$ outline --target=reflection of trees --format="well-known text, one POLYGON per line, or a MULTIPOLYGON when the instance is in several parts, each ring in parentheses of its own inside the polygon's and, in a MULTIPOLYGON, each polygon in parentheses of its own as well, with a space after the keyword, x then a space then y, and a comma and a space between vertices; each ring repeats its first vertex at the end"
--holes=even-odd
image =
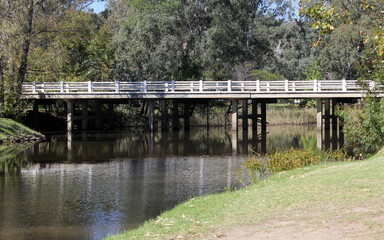
POLYGON ((15 175, 19 175, 21 171, 21 168, 27 165, 28 163, 26 157, 22 152, 28 148, 29 146, 27 145, 25 146, 1 146, 0 149, 0 176, 3 175, 11 175, 11 176, 15 175))

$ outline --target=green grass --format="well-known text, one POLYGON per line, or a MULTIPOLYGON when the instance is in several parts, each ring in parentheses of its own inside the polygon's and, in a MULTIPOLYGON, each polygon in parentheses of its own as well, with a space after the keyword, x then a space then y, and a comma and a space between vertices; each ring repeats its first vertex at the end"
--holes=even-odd
POLYGON ((10 119, 4 118, 0 118, 0 140, 1 142, 6 140, 7 139, 17 139, 24 136, 39 136, 41 135, 37 132, 27 127, 22 124, 10 119))
MULTIPOLYGON (((265 223, 278 222, 304 223, 314 229, 322 229, 325 223, 335 226, 348 226, 359 223, 364 239, 372 239, 384 237, 382 219, 377 220, 377 216, 384 216, 383 198, 384 194, 384 155, 382 151, 366 161, 347 162, 318 165, 279 173, 248 188, 236 191, 194 198, 161 215, 157 218, 145 222, 140 228, 117 235, 111 236, 106 239, 175 239, 179 238, 196 239, 211 239, 225 235, 229 232, 247 228, 253 229, 258 228, 274 229, 276 226, 265 225, 265 223), (358 209, 365 209, 363 212, 358 209)), ((352 234, 351 231, 344 234, 352 234)))

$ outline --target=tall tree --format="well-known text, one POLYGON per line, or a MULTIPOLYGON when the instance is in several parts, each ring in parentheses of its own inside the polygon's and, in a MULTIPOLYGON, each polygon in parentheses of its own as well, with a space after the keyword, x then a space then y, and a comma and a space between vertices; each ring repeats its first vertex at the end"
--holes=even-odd
MULTIPOLYGON (((76 13, 81 14, 83 9, 91 2, 86 0, 0 0, 0 47, 1 71, 4 82, 4 92, 1 93, 5 99, 8 97, 10 106, 5 106, 5 112, 13 111, 18 102, 18 96, 20 95, 22 83, 27 80, 28 76, 34 72, 37 76, 42 69, 30 65, 33 63, 50 62, 54 52, 58 47, 51 44, 54 38, 63 33, 75 30, 69 28, 65 23, 76 13), (52 55, 40 54, 51 50, 52 55), (31 59, 31 55, 35 55, 36 59, 31 59), (48 56, 48 59, 42 59, 43 56, 48 56)), ((55 54, 60 55, 61 51, 55 54)), ((39 65, 44 67, 44 64, 39 65)))
POLYGON ((344 78, 353 79, 361 77, 361 72, 357 70, 361 64, 367 59, 365 54, 368 49, 372 49, 373 45, 370 36, 373 34, 372 29, 379 24, 379 20, 378 15, 374 13, 382 9, 382 0, 361 1, 321 0, 314 1, 304 0, 300 1, 301 8, 300 13, 304 17, 311 23, 312 27, 319 31, 319 39, 313 44, 319 48, 319 61, 322 65, 324 78, 333 79, 337 79, 344 78), (363 7, 367 4, 372 7, 363 7))
POLYGON ((268 26, 275 26, 281 23, 283 16, 287 15, 286 8, 290 6, 290 1, 281 0, 277 1, 213 0, 204 0, 200 1, 184 0, 150 1, 146 0, 129 0, 126 6, 130 9, 132 14, 126 18, 119 34, 115 38, 118 46, 117 53, 118 60, 116 65, 118 77, 145 80, 177 80, 198 79, 204 77, 211 79, 228 79, 237 65, 250 61, 262 67, 268 61, 263 61, 273 55, 273 46, 269 38, 268 26))

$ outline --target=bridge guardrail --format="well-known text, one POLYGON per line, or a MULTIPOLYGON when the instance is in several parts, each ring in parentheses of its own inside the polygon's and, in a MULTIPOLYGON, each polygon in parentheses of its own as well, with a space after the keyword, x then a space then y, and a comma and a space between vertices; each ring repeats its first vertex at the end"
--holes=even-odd
MULTIPOLYGON (((125 81, 119 82, 64 82, 35 82, 23 84, 23 94, 29 95, 32 94, 62 94, 85 93, 101 93, 105 94, 128 93, 188 93, 197 92, 201 93, 226 92, 255 92, 259 93, 278 92, 356 92, 361 92, 362 88, 358 84, 358 80, 322 80, 300 81, 245 81, 233 81, 230 80, 226 81, 154 81, 132 82, 125 81)), ((375 87, 374 82, 366 80, 371 88, 375 87)))

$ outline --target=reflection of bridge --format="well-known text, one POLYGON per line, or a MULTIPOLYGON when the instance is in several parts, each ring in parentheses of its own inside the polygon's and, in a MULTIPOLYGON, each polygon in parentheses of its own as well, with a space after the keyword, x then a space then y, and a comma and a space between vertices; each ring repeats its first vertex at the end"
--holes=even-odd
MULTIPOLYGON (((203 81, 133 82, 60 82, 28 83, 23 84, 23 98, 35 100, 35 114, 38 109, 38 105, 46 101, 65 100, 67 104, 67 131, 72 132, 74 120, 81 121, 81 130, 88 130, 88 121, 93 121, 95 128, 102 128, 102 122, 112 114, 102 114, 101 104, 108 104, 110 111, 113 111, 113 104, 126 104, 127 100, 140 99, 146 100, 148 104, 148 123, 150 131, 154 130, 156 120, 160 120, 162 129, 167 130, 171 122, 174 129, 179 129, 179 120, 183 118, 184 128, 189 129, 191 113, 191 105, 202 100, 225 99, 230 101, 232 105, 232 130, 237 131, 239 118, 242 122, 242 128, 247 131, 250 119, 253 131, 257 131, 257 125, 261 124, 261 137, 266 131, 266 103, 274 103, 279 99, 298 99, 309 98, 317 100, 317 130, 323 130, 338 129, 338 120, 334 113, 335 108, 338 104, 349 103, 364 96, 364 90, 358 85, 356 80, 292 81, 203 81), (75 108, 80 109, 81 115, 74 117, 75 108), (160 116, 156 118, 154 112, 155 108, 159 109, 160 116), (88 113, 89 109, 95 109, 93 117, 88 113), (238 110, 241 105, 241 116, 238 110)), ((366 81, 366 85, 371 88, 375 87, 374 82, 366 81)), ((38 123, 37 113, 34 122, 38 123)))

